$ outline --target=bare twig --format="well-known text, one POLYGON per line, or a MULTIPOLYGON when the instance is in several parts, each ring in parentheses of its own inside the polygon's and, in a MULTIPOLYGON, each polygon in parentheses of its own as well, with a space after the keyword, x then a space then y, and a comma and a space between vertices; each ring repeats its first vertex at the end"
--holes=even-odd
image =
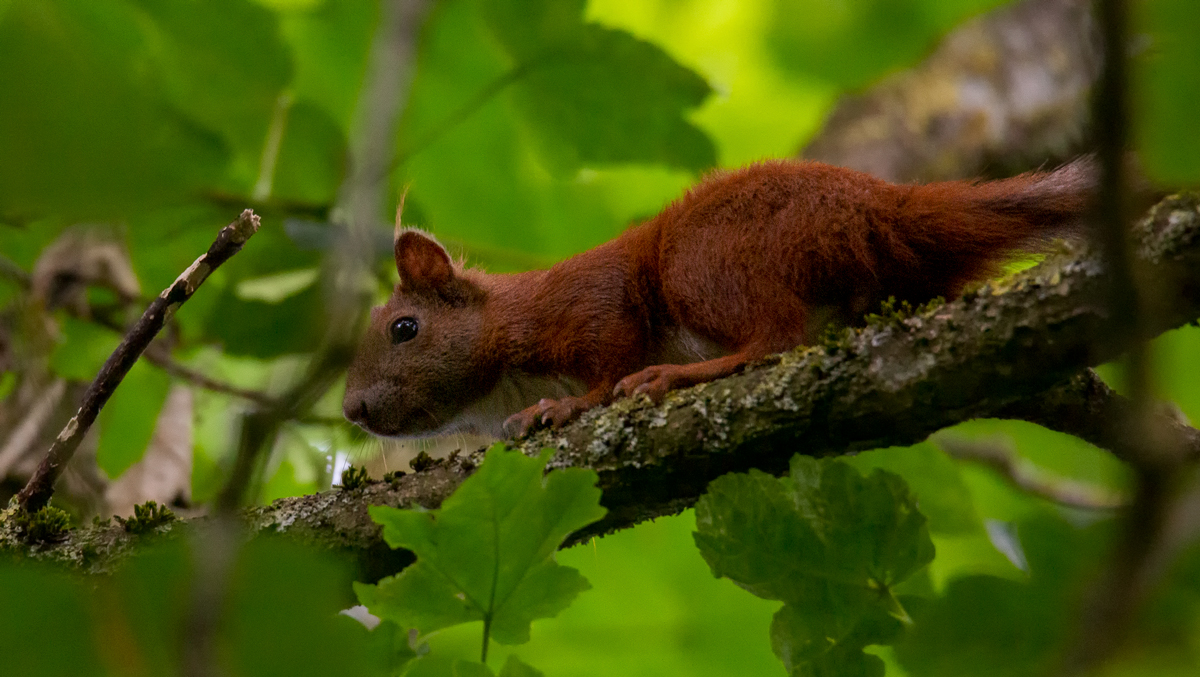
MULTIPOLYGON (((1113 329, 1130 339, 1138 336, 1141 325, 1141 310, 1132 271, 1131 256, 1128 244, 1128 212, 1125 161, 1127 126, 1126 80, 1127 14, 1124 0, 1100 0, 1098 7, 1104 42, 1104 66, 1095 101, 1094 112, 1097 154, 1101 164, 1101 178, 1097 196, 1094 234, 1105 259, 1108 285, 1107 300, 1113 320, 1113 329)), ((1128 385, 1131 398, 1136 404, 1146 399, 1148 374, 1144 345, 1137 341, 1130 346, 1127 368, 1128 385)))
POLYGON ((1058 476, 1043 469, 1017 454, 1011 446, 999 441, 970 441, 946 435, 937 435, 933 441, 941 449, 956 459, 979 463, 991 468, 1015 486, 1027 492, 1065 506, 1095 510, 1110 510, 1128 505, 1128 496, 1089 484, 1058 476))
POLYGON ((222 229, 208 251, 200 257, 154 300, 105 363, 85 394, 79 410, 59 435, 29 481, 17 496, 21 509, 33 512, 45 505, 52 495, 55 482, 102 408, 126 374, 178 307, 190 298, 211 272, 240 250, 245 241, 257 231, 260 219, 247 209, 232 223, 222 229))

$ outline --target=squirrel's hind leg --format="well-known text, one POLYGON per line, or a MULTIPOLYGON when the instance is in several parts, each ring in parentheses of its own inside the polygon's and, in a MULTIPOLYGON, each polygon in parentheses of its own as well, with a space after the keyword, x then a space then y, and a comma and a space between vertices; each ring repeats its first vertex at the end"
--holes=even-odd
POLYGON ((736 373, 748 362, 765 356, 771 352, 756 345, 733 354, 705 361, 682 365, 672 364, 653 365, 624 378, 614 387, 613 394, 618 397, 645 394, 655 403, 660 403, 668 391, 709 381, 736 373))

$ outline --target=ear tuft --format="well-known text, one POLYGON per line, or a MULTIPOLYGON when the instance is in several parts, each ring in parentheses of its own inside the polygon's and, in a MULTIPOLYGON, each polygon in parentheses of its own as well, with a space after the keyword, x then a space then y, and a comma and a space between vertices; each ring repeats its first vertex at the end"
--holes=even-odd
POLYGON ((443 246, 431 237, 417 230, 404 230, 397 233, 394 246, 395 259, 402 286, 413 288, 427 288, 440 289, 454 279, 454 269, 449 255, 443 246))

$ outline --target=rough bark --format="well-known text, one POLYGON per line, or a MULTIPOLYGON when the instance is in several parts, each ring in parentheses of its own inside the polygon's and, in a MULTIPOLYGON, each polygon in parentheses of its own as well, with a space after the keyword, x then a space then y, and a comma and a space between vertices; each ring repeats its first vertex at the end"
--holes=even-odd
MULTIPOLYGON (((755 468, 781 474, 794 452, 824 457, 872 448, 913 444, 944 427, 979 417, 1023 417, 1120 452, 1123 442, 1114 423, 1129 405, 1083 370, 1119 356, 1124 346, 1111 340, 1113 323, 1102 302, 1105 272, 1095 252, 1067 249, 1024 273, 987 284, 951 303, 900 317, 882 318, 828 343, 778 355, 735 376, 670 394, 662 405, 627 399, 590 412, 561 430, 539 432, 516 444, 528 453, 546 447, 557 450, 550 467, 590 467, 598 472, 608 517, 571 537, 574 542, 688 508, 711 480, 727 472, 755 468)), ((396 480, 279 501, 242 513, 251 534, 282 534, 357 557, 365 579, 404 565, 406 554, 388 552, 366 511, 368 505, 436 507, 479 464, 481 451, 454 456, 396 480)), ((1145 338, 1200 318, 1200 195, 1170 197, 1158 205, 1134 228, 1137 276, 1152 281, 1153 297, 1145 299, 1145 338)), ((77 530, 55 545, 21 546, 7 527, 1 535, 9 548, 24 548, 30 554, 102 571, 136 544, 118 525, 77 530)), ((1172 418, 1163 422, 1195 458, 1200 432, 1172 418)))

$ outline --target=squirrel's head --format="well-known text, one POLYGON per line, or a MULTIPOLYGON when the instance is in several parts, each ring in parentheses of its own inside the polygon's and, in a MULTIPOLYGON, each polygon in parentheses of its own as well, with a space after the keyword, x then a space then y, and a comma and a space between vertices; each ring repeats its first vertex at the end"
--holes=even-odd
POLYGON ((372 309, 370 323, 349 369, 343 407, 345 417, 373 434, 392 437, 419 437, 450 432, 456 415, 493 385, 480 368, 483 345, 483 306, 487 293, 455 264, 440 243, 423 233, 412 229, 398 231, 393 249, 400 280, 387 304, 372 309))

